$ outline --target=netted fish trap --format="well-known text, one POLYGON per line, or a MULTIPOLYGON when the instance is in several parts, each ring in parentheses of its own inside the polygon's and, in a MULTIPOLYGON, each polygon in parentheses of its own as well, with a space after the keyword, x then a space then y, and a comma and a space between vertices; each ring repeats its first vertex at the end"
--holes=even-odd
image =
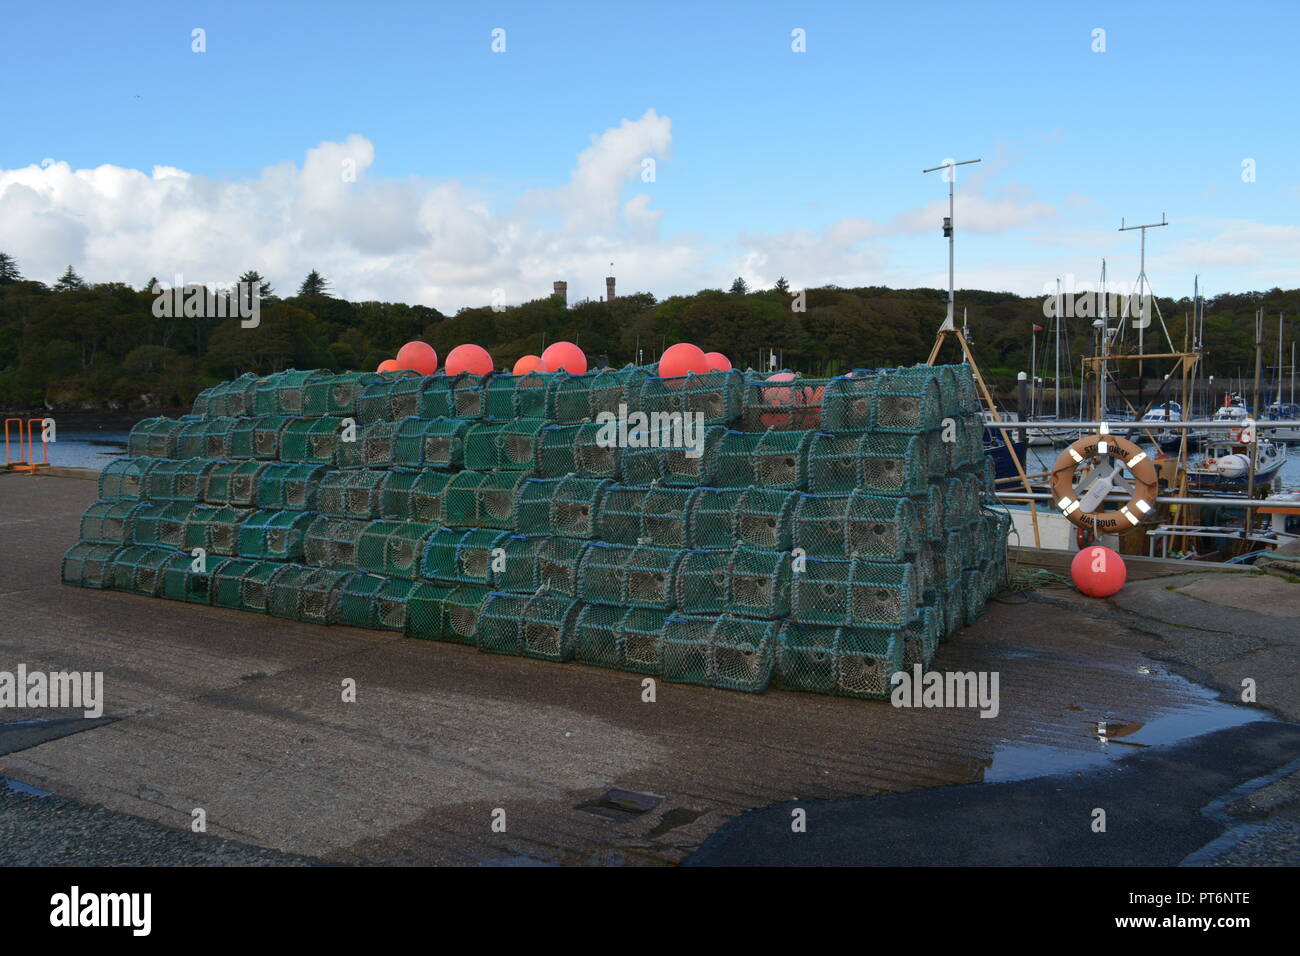
POLYGON ((115 459, 107 463, 101 471, 98 483, 98 498, 109 500, 137 500, 141 498, 145 490, 144 480, 150 471, 165 459, 133 457, 115 459))
POLYGON ((875 407, 872 428, 881 431, 907 433, 918 433, 939 427, 943 417, 939 383, 931 367, 923 366, 912 369, 901 369, 884 372, 876 376, 875 407))
POLYGON ((938 542, 946 531, 955 526, 946 523, 946 510, 941 488, 938 484, 931 484, 920 491, 911 495, 924 538, 931 543, 938 542))
POLYGON ((302 416, 305 410, 307 386, 314 381, 324 381, 332 377, 331 373, 321 370, 301 370, 291 369, 266 376, 258 380, 254 388, 253 403, 253 414, 261 416, 274 415, 302 416))
POLYGON ((310 419, 300 418, 289 421, 281 434, 280 459, 286 462, 316 464, 334 464, 343 432, 343 419, 334 417, 319 417, 310 419))
POLYGON ((551 382, 556 376, 546 373, 533 372, 523 375, 516 375, 504 373, 491 375, 482 385, 482 417, 484 421, 493 422, 513 421, 519 419, 545 419, 547 414, 547 397, 551 382))
POLYGON ((535 462, 536 473, 541 477, 557 478, 569 475, 592 478, 614 478, 618 477, 620 452, 616 435, 612 436, 610 426, 597 423, 549 425, 542 430, 535 462))
POLYGON ((221 457, 236 460, 256 459, 267 460, 279 460, 281 453, 281 435, 292 420, 286 416, 262 416, 255 418, 245 418, 235 421, 227 431, 221 457))
POLYGON ((572 598, 551 594, 520 595, 492 592, 483 604, 479 614, 476 636, 476 646, 482 652, 506 654, 560 662, 572 660, 574 654, 574 626, 583 604, 572 598))
POLYGON ((275 617, 319 624, 328 624, 333 592, 350 572, 324 569, 295 564, 288 564, 268 581, 266 609, 267 613, 275 617))
POLYGON ((689 521, 692 500, 699 489, 678 488, 662 486, 648 488, 619 486, 609 488, 597 502, 596 537, 605 542, 629 545, 647 544, 665 547, 686 548, 689 541, 689 521))
POLYGON ((175 552, 170 555, 161 568, 161 583, 157 594, 164 598, 190 603, 207 604, 211 603, 212 589, 212 576, 205 566, 206 561, 200 562, 196 558, 185 552, 175 552), (196 562, 205 569, 196 571, 196 562))
POLYGON ((619 450, 620 474, 624 483, 631 485, 647 485, 657 483, 685 487, 707 486, 717 484, 717 450, 727 430, 724 426, 708 426, 701 435, 697 432, 692 435, 693 447, 665 447, 662 443, 662 434, 643 429, 628 431, 626 444, 619 450))
POLYGON ((631 546, 593 542, 582 553, 578 569, 578 597, 588 602, 671 609, 675 602, 675 578, 684 553, 681 549, 661 548, 644 545, 631 546))
POLYGON ((237 554, 242 557, 291 561, 303 559, 306 530, 316 518, 312 513, 297 511, 263 511, 255 512, 247 517, 240 527, 237 539, 237 554))
POLYGON ((961 468, 970 468, 981 471, 986 460, 984 452, 984 425, 978 414, 969 414, 960 418, 960 445, 954 456, 954 464, 961 468))
POLYGON ((192 414, 203 417, 239 417, 252 414, 253 393, 259 377, 252 373, 246 373, 235 379, 224 382, 200 392, 195 401, 192 414))
POLYGON ((573 633, 574 657, 582 663, 625 670, 641 674, 660 675, 662 668, 662 645, 665 623, 670 611, 640 608, 625 608, 606 605, 584 604, 574 624, 573 633))
POLYGON ((961 532, 956 528, 944 532, 939 542, 933 545, 930 551, 934 567, 934 585, 940 587, 947 587, 956 583, 960 583, 961 575, 967 563, 967 557, 963 545, 961 532))
POLYGON ((929 587, 936 583, 936 567, 933 550, 925 548, 904 556, 902 563, 907 565, 913 570, 914 587, 919 597, 925 588, 929 587))
POLYGON ((819 430, 830 434, 860 433, 873 428, 876 396, 876 374, 855 372, 848 375, 833 378, 826 384, 823 396, 819 430))
POLYGON ((423 379, 416 411, 402 413, 417 415, 423 418, 451 418, 482 419, 482 390, 486 380, 468 373, 449 376, 441 373, 423 379))
POLYGON ((938 587, 927 588, 923 593, 923 607, 934 611, 937 617, 940 630, 940 642, 946 640, 959 629, 964 626, 964 602, 959 577, 955 582, 938 587))
POLYGON ((928 462, 921 441, 917 436, 869 432, 859 436, 838 436, 822 433, 815 434, 809 446, 807 460, 808 490, 815 493, 845 492, 857 489, 894 494, 915 494, 924 490, 928 482, 928 462))
POLYGON ((376 469, 331 470, 321 478, 317 495, 317 510, 324 515, 357 519, 375 519, 384 515, 385 488, 395 473, 376 469))
POLYGON ((791 558, 789 553, 763 551, 743 547, 725 551, 690 550, 685 552, 677 571, 675 581, 676 606, 687 614, 733 614, 748 617, 771 619, 787 616, 790 609, 791 558))
POLYGON ((61 563, 61 579, 64 584, 97 589, 112 587, 111 567, 116 554, 123 549, 121 545, 115 544, 78 541, 65 553, 61 563))
POLYGON ((127 455, 134 457, 174 458, 178 456, 178 445, 180 434, 190 423, 186 420, 163 417, 143 419, 133 427, 128 436, 127 455))
POLYGON ((837 625, 864 625, 868 626, 901 625, 911 619, 920 599, 913 568, 906 564, 891 564, 856 558, 846 560, 819 558, 808 558, 799 572, 792 575, 791 600, 791 616, 802 623, 837 625))
POLYGON ((933 376, 939 387, 940 407, 940 414, 944 417, 956 417, 962 415, 962 396, 956 371, 960 366, 940 365, 942 366, 917 366, 922 369, 930 368, 933 376))
POLYGON ((496 577, 496 568, 503 568, 508 559, 506 544, 511 537, 510 532, 493 529, 474 529, 466 530, 443 527, 434 530, 425 542, 418 576, 448 583, 464 583, 493 584, 496 577))
POLYGON ((238 420, 231 418, 221 418, 196 419, 184 423, 175 436, 175 458, 222 458, 226 453, 226 435, 238 420))
POLYGON ((988 596, 985 590, 986 585, 985 574, 977 568, 964 572, 961 589, 963 601, 964 619, 964 626, 969 626, 975 623, 984 612, 988 596))
POLYGON ((448 472, 432 469, 396 469, 391 472, 383 488, 382 505, 382 517, 392 520, 408 520, 426 523, 445 523, 445 506, 446 490, 454 476, 448 472))
POLYGON ((408 609, 407 602, 417 582, 406 579, 397 579, 362 571, 346 575, 331 593, 331 599, 327 614, 328 623, 393 631, 404 633, 407 627, 408 609))
POLYGON ((925 538, 915 505, 906 497, 875 496, 861 491, 835 495, 800 495, 794 510, 792 545, 809 556, 846 558, 860 556, 873 560, 898 561, 908 554, 923 549, 925 538))
POLYGON ((357 565, 360 569, 396 577, 415 578, 419 576, 421 563, 427 541, 436 530, 434 526, 408 522, 380 520, 369 522, 358 540, 357 549, 357 565))
POLYGON ((548 394, 547 418, 551 421, 566 424, 594 421, 601 413, 618 414, 620 404, 635 409, 642 384, 651 374, 650 368, 630 365, 620 369, 603 369, 580 375, 558 374, 552 377, 548 394))
POLYGON ((528 479, 525 472, 485 472, 463 471, 454 475, 447 486, 444 504, 444 523, 454 527, 482 527, 509 530, 518 527, 533 527, 517 516, 517 502, 528 479))
POLYGON ((938 607, 922 606, 914 619, 902 628, 899 633, 903 640, 904 654, 903 667, 909 669, 916 664, 920 664, 923 670, 928 669, 933 660, 943 636, 943 613, 938 607))
POLYGON ((946 428, 938 428, 919 434, 926 459, 927 476, 932 480, 943 478, 951 474, 954 469, 953 456, 955 445, 954 435, 949 435, 946 428))
POLYGON ((466 468, 481 471, 512 471, 534 473, 535 461, 541 442, 541 434, 547 423, 539 420, 523 420, 501 423, 480 423, 473 425, 464 434, 464 463, 466 468))
POLYGON ((245 521, 255 512, 249 509, 226 506, 201 506, 191 510, 185 524, 183 548, 202 548, 210 554, 235 556, 238 552, 240 531, 245 521))
POLYGON ((314 377, 305 384, 303 406, 300 414, 305 417, 355 417, 357 412, 357 401, 364 388, 380 379, 380 374, 371 372, 350 372, 314 377))
POLYGON ((424 639, 439 640, 474 645, 478 630, 480 609, 490 593, 488 587, 472 584, 447 585, 419 581, 407 600, 407 635, 424 639))
POLYGON ((590 538, 595 535, 598 504, 606 492, 614 483, 606 479, 594 479, 568 477, 555 479, 528 478, 523 481, 518 496, 515 528, 577 538, 590 538))
POLYGON ((174 548, 145 545, 130 545, 120 549, 113 556, 109 571, 112 589, 150 596, 158 596, 162 583, 162 569, 171 557, 178 552, 174 548))
POLYGON ((776 648, 780 626, 779 622, 747 619, 728 615, 700 617, 672 614, 666 619, 661 650, 663 680, 758 693, 767 687, 773 674, 776 648))
POLYGON ((320 483, 329 470, 326 466, 318 465, 281 463, 273 462, 268 464, 259 472, 256 482, 255 503, 258 508, 301 510, 315 510, 320 483))
POLYGON ((648 377, 642 381, 637 399, 628 403, 630 409, 648 414, 663 413, 694 416, 699 415, 706 424, 723 425, 731 423, 741 417, 743 376, 734 369, 700 374, 690 373, 682 377, 668 378, 648 377))
POLYGON ((868 699, 886 699, 891 695, 891 676, 903 668, 904 640, 894 631, 870 628, 813 626, 788 620, 779 633, 775 668, 780 686, 786 689, 868 699))
POLYGON ((217 606, 266 613, 270 581, 288 565, 273 561, 262 561, 238 558, 230 558, 219 562, 212 570, 212 578, 210 586, 211 603, 217 606))
POLYGON ((185 502, 150 502, 141 505, 131 516, 126 532, 130 543, 137 545, 160 546, 179 549, 185 545, 186 527, 193 505, 185 502))
POLYGON ((406 418, 399 423, 393 449, 392 461, 395 466, 439 468, 449 470, 456 470, 467 466, 466 444, 467 432, 471 427, 470 423, 460 419, 444 418, 430 419, 406 418))
POLYGON ((314 518, 307 528, 304 540, 304 562, 309 565, 331 568, 354 569, 359 568, 358 550, 361 537, 370 526, 370 521, 333 517, 321 515, 314 518))
POLYGON ((422 395, 431 378, 409 370, 384 373, 364 386, 355 399, 355 419, 359 425, 382 421, 422 415, 421 407, 422 395))
POLYGON ((981 540, 977 521, 966 524, 956 526, 962 559, 963 570, 967 571, 977 567, 979 563, 985 556, 983 552, 985 543, 981 540))
POLYGON ((769 550, 786 551, 792 547, 792 525, 799 492, 762 488, 709 488, 697 489, 690 502, 688 544, 693 547, 707 549, 728 549, 743 545, 769 550))
POLYGON ((141 497, 157 501, 181 501, 195 503, 202 499, 205 476, 218 462, 214 459, 192 458, 183 460, 165 459, 155 459, 156 465, 143 477, 141 497))
POLYGON ((256 498, 259 476, 270 464, 259 460, 241 461, 220 461, 207 472, 203 482, 202 501, 216 505, 251 506, 256 498))
POLYGON ((347 469, 366 468, 388 468, 395 464, 394 453, 399 429, 405 419, 374 421, 360 428, 353 441, 340 441, 335 454, 338 467, 347 469))
POLYGON ((498 569, 493 574, 492 584, 497 591, 532 593, 540 591, 551 591, 571 597, 577 596, 577 573, 582 551, 589 544, 585 540, 554 535, 516 535, 509 536, 500 544, 505 552, 498 569))
POLYGON ((133 500, 99 500, 90 505, 81 517, 79 539, 84 542, 96 544, 121 544, 129 541, 130 525, 133 515, 138 510, 149 506, 133 500))
POLYGON ((751 378, 744 382, 742 392, 742 429, 749 431, 807 429, 818 429, 821 425, 825 398, 831 379, 795 377, 782 380, 751 378))
POLYGON ((806 430, 788 431, 771 429, 760 433, 727 430, 713 455, 716 460, 716 484, 723 487, 753 487, 800 490, 808 486, 808 455, 815 433, 806 430))

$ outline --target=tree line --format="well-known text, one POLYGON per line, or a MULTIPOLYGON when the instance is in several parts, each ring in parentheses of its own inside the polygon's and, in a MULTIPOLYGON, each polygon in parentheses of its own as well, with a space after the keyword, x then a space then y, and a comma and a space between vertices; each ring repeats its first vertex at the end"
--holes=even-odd
MULTIPOLYGON (((237 318, 159 317, 154 314, 156 277, 136 288, 121 282, 89 283, 71 267, 52 285, 24 278, 14 258, 0 252, 0 409, 176 409, 188 406, 201 388, 249 372, 264 374, 289 368, 372 369, 412 338, 426 341, 444 356, 456 345, 471 341, 490 350, 499 368, 562 338, 579 344, 592 359, 614 365, 655 362, 664 347, 683 340, 728 355, 737 368, 768 368, 772 352, 779 367, 815 376, 925 361, 946 310, 946 290, 825 287, 797 290, 782 278, 772 289, 751 290, 741 278, 722 288, 659 299, 649 292, 568 304, 550 295, 505 308, 472 307, 448 315, 428 306, 376 301, 352 302, 331 294, 329 281, 313 269, 294 294, 281 296, 254 270, 237 278, 257 285, 262 296, 259 326, 245 329, 237 318)), ((1051 328, 1041 298, 981 290, 958 290, 958 313, 964 312, 976 356, 988 380, 1010 391, 1018 371, 1027 370, 1033 325, 1051 328)), ((1231 376, 1254 369, 1254 311, 1265 308, 1265 364, 1275 364, 1277 313, 1287 314, 1287 354, 1300 308, 1300 289, 1224 294, 1205 300, 1206 374, 1231 376)), ((1176 348, 1182 348, 1192 304, 1190 299, 1159 298, 1159 308, 1176 348)), ((1076 357, 1092 353, 1091 319, 1070 318, 1063 326, 1068 352, 1076 357)))

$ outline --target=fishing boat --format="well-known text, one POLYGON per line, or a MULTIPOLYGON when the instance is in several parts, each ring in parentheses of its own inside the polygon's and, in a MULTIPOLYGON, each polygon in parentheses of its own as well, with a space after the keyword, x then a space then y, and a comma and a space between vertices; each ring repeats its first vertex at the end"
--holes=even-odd
POLYGON ((995 412, 984 408, 982 415, 984 425, 983 440, 985 455, 994 463, 996 479, 1015 478, 1018 474, 1014 460, 1024 463, 1027 443, 1017 438, 1018 431, 1006 427, 1006 423, 1019 421, 1019 413, 1003 411, 995 412), (1002 440, 1001 431, 1004 427, 1011 439, 1010 447, 1002 440), (1013 460, 1012 448, 1016 454, 1013 460))
MULTIPOLYGON (((1204 454, 1189 464, 1187 470, 1189 485, 1205 490, 1243 492, 1249 487, 1251 471, 1252 451, 1250 445, 1230 437, 1211 439, 1206 444, 1204 454)), ((1257 489, 1268 488, 1287 460, 1285 448, 1271 441, 1258 439, 1255 454, 1254 484, 1257 489)))
MULTIPOLYGON (((1261 422, 1276 421, 1300 421, 1300 404, 1292 403, 1285 403, 1278 401, 1269 405, 1261 418, 1261 422)), ((1261 433, 1272 441, 1287 442, 1300 442, 1300 426, 1291 425, 1277 428, 1261 427, 1261 433)))

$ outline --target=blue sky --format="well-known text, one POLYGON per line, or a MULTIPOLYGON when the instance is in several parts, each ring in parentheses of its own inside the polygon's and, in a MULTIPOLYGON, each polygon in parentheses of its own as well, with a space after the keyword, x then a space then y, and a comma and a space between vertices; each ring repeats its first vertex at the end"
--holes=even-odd
POLYGON ((204 282, 246 262, 288 287, 314 266, 332 276, 339 294, 416 299, 446 308, 482 303, 497 288, 512 302, 545 293, 552 273, 593 297, 610 258, 624 288, 664 294, 726 284, 738 273, 764 284, 782 273, 798 284, 944 284, 947 258, 933 204, 946 197, 939 175, 919 172, 950 157, 985 159, 958 179, 958 285, 1036 292, 1061 273, 1092 281, 1105 255, 1115 276, 1136 273, 1137 235, 1115 233, 1121 221, 1172 221, 1150 235, 1149 271, 1158 293, 1186 294, 1197 271, 1210 292, 1298 285, 1300 183, 1294 103, 1300 6, 1293 3, 1011 3, 532 3, 3 4, 6 114, 0 145, 0 243, 32 277, 52 279, 68 258, 90 279, 132 281, 180 270, 204 282), (310 178, 310 151, 327 144, 320 166, 357 152, 360 180, 339 196, 310 178), (85 173, 105 166, 156 179, 155 166, 184 171, 186 188, 85 173), (640 153, 656 158, 654 182, 640 179, 640 153), (206 30, 206 53, 191 51, 191 29, 206 30), (492 29, 505 29, 506 52, 492 53, 492 29), (791 51, 793 29, 806 30, 806 53, 791 51), (1242 181, 1245 159, 1255 161, 1255 182, 1242 181), (1105 30, 1105 52, 1093 52, 1096 28, 1105 30))

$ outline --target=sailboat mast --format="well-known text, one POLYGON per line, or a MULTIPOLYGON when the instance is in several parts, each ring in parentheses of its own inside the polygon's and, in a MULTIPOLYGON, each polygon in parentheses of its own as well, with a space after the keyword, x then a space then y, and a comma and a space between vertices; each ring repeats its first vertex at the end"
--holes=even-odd
POLYGON ((1060 421, 1060 397, 1059 386, 1060 364, 1060 339, 1062 306, 1060 292, 1060 281, 1059 276, 1056 281, 1056 300, 1055 353, 1054 389, 1055 407, 1055 419, 1060 421))

